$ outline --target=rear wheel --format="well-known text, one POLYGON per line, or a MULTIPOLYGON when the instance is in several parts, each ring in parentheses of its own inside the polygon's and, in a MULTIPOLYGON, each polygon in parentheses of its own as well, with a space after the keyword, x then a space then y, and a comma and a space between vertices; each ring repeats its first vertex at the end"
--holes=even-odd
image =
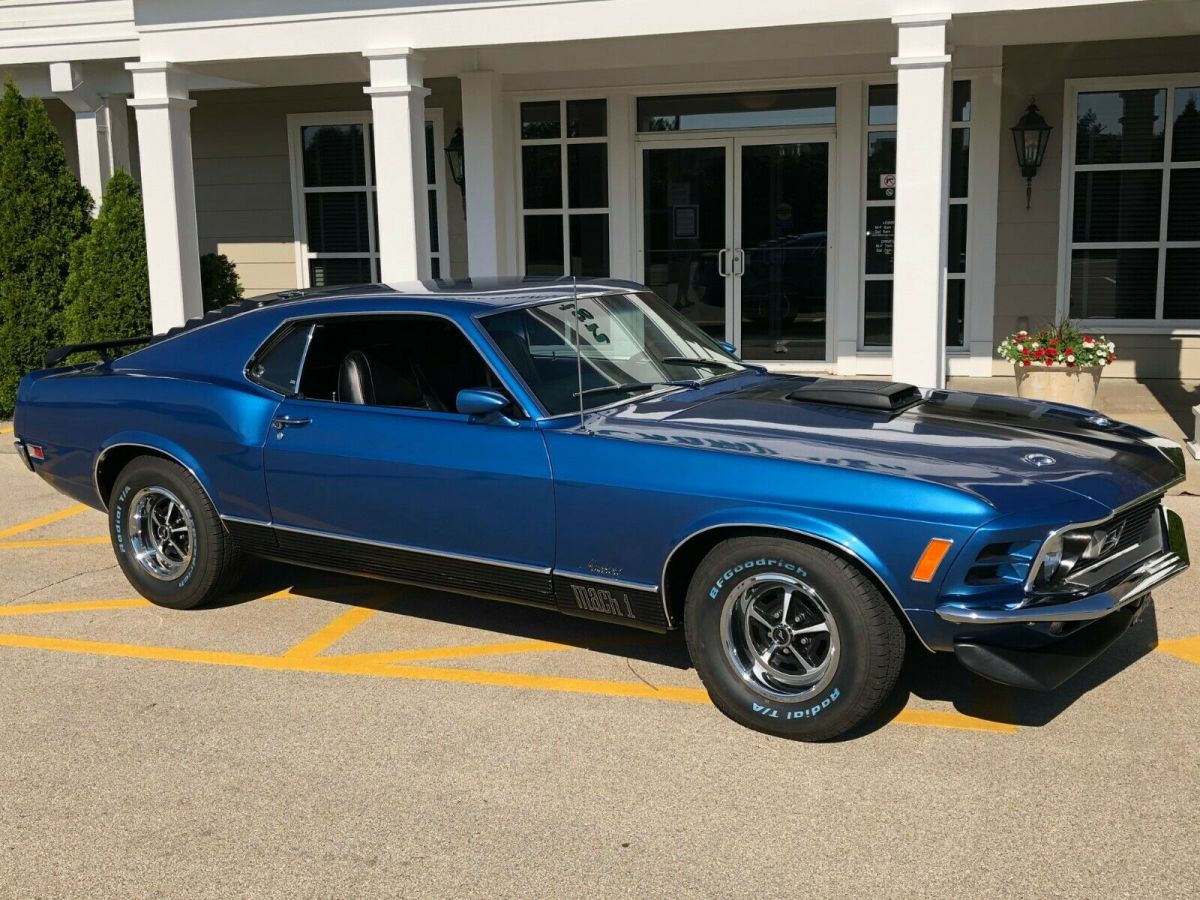
POLYGON ((865 721, 892 692, 903 660, 906 635, 892 608, 872 582, 852 563, 819 547, 778 538, 737 538, 718 545, 701 562, 690 584, 685 611, 685 631, 692 659, 715 705, 730 718, 756 730, 799 740, 825 740, 839 736, 865 721))
POLYGON ((212 601, 229 589, 238 575, 239 554, 202 487, 188 471, 174 462, 157 457, 139 457, 130 462, 119 474, 109 504, 110 533, 117 560, 130 583, 140 594, 158 605, 178 609, 190 609, 212 601))

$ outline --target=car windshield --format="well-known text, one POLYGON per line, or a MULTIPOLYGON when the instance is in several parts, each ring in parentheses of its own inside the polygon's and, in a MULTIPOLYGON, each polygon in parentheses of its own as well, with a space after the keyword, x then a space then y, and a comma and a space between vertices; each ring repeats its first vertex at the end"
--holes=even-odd
POLYGON ((568 299, 487 315, 480 322, 506 358, 552 416, 595 408, 671 385, 689 386, 746 369, 734 356, 652 293, 616 293, 568 299))

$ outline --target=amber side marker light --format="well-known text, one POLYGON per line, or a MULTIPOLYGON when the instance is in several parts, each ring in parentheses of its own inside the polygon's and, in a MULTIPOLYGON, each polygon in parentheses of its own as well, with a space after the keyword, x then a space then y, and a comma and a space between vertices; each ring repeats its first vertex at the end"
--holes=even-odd
POLYGON ((914 581, 927 583, 932 580, 938 568, 952 545, 954 541, 947 539, 934 538, 930 540, 914 568, 911 577, 914 581))

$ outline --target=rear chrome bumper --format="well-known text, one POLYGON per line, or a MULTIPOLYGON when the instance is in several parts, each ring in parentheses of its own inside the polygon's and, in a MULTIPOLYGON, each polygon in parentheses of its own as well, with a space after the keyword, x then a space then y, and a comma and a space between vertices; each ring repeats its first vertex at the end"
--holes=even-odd
POLYGON ((1097 594, 1063 602, 1026 607, 973 607, 957 602, 942 603, 935 609, 940 618, 953 623, 978 625, 1092 621, 1104 617, 1139 599, 1189 568, 1189 556, 1182 521, 1177 513, 1163 508, 1163 522, 1166 548, 1162 552, 1145 560, 1124 576, 1120 582, 1097 594))
POLYGON ((34 471, 34 467, 23 441, 17 439, 14 443, 17 454, 26 468, 30 471, 34 471))

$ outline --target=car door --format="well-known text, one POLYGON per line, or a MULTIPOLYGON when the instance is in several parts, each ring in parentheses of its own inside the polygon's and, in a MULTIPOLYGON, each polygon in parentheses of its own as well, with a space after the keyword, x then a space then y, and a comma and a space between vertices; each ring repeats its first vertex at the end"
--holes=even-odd
POLYGON ((547 451, 540 431, 518 409, 482 421, 455 412, 452 401, 459 387, 500 386, 498 379, 456 323, 431 315, 401 314, 387 316, 330 318, 316 321, 297 392, 280 402, 264 452, 265 477, 276 538, 283 554, 332 568, 528 602, 552 604, 550 574, 554 550, 553 492, 547 451), (346 384, 347 359, 369 359, 373 377, 368 396, 348 396, 363 385, 346 384))

